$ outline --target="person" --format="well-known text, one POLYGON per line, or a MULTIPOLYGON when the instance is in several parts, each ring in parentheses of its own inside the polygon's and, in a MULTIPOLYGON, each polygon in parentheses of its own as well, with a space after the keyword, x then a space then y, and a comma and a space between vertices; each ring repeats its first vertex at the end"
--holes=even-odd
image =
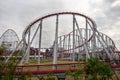
POLYGON ((45 52, 46 53, 45 57, 46 55, 46 60, 49 56, 49 49, 47 48, 45 52))

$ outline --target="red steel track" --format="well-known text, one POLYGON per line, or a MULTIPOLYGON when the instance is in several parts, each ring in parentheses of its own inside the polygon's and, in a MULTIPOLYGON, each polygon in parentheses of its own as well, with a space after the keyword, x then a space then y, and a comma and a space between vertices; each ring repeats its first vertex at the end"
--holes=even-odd
MULTIPOLYGON (((75 64, 75 65, 80 64, 86 64, 84 63, 68 63, 66 64, 53 64, 39 65, 30 65, 26 66, 28 65, 24 66, 17 66, 18 70, 18 72, 16 72, 16 75, 22 75, 23 73, 29 75, 30 74, 34 75, 47 74, 55 74, 64 73, 69 71, 74 72, 80 70, 77 68, 72 68, 71 66, 75 64), (44 66, 44 67, 49 66, 57 66, 55 67, 62 66, 60 65, 64 66, 68 65, 70 67, 67 69, 63 69, 49 70, 40 70, 39 67, 44 66), (37 67, 39 69, 35 70, 31 70, 25 71, 22 69, 26 68, 30 68, 31 67, 35 67, 33 68, 37 67)), ((120 65, 116 65, 114 64, 110 66, 113 68, 120 68, 120 65)), ((85 70, 85 68, 82 68, 82 70, 85 70)), ((107 60, 106 62, 108 62, 107 60)), ((120 60, 119 59, 119 61, 120 61, 120 60)))
MULTIPOLYGON (((87 63, 83 62, 73 62, 75 63, 71 62, 73 63, 58 64, 46 64, 36 65, 38 64, 32 65, 21 65, 16 67, 17 70, 16 71, 15 75, 19 76, 20 75, 26 74, 27 75, 31 75, 29 74, 34 75, 42 75, 46 74, 44 75, 51 74, 56 74, 65 73, 69 71, 74 72, 79 70, 83 70, 84 72, 85 68, 86 70, 85 65, 87 63), (77 66, 78 65, 82 65, 85 67, 79 68, 73 67, 73 65, 77 66), (61 67, 65 66, 63 67, 67 66, 69 68, 60 69, 56 69, 61 66, 61 67), (54 70, 52 70, 53 65, 54 66, 57 68, 54 70), (51 67, 51 69, 46 69, 49 67, 51 67), (44 67, 44 69, 39 68, 41 67, 44 67), (34 67, 34 71, 33 69, 34 67)), ((120 65, 113 64, 111 65, 110 63, 111 68, 120 68, 120 65)), ((114 60, 109 61, 111 60, 106 60, 101 62, 108 62, 108 63, 114 60)), ((3 74, 3 75, 7 74, 6 70, 3 74)), ((120 60, 116 60, 116 61, 120 61, 120 60)))

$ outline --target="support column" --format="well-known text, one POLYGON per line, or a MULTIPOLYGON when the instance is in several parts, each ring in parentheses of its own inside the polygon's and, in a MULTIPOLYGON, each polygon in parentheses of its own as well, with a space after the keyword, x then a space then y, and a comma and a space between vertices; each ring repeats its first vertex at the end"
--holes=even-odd
MULTIPOLYGON (((56 27, 55 38, 55 42, 53 55, 53 64, 57 64, 57 58, 58 46, 58 14, 56 17, 56 27)), ((53 66, 54 71, 56 68, 56 66, 53 66)))
POLYGON ((41 20, 40 24, 39 28, 40 26, 39 38, 39 44, 38 57, 38 64, 40 64, 40 53, 41 47, 41 43, 42 31, 42 20, 41 20))
POLYGON ((75 62, 75 15, 73 15, 73 50, 72 57, 72 61, 75 62))
MULTIPOLYGON (((66 36, 64 34, 63 43, 63 49, 65 49, 65 38, 66 36)), ((62 54, 62 58, 61 59, 63 60, 65 54, 64 53, 63 51, 62 54)))
POLYGON ((30 62, 29 61, 30 55, 30 32, 31 28, 28 33, 28 49, 26 59, 26 63, 30 62))
MULTIPOLYGON (((83 44, 83 37, 80 29, 79 28, 79 26, 75 17, 74 18, 75 22, 78 30, 79 30, 79 36, 80 34, 81 41, 83 44)), ((88 47, 86 46, 86 42, 83 46, 85 50, 86 54, 86 58, 87 56, 86 60, 86 62, 89 57, 90 59, 90 56, 88 51, 88 47)))
MULTIPOLYGON (((59 50, 61 53, 62 50, 62 40, 60 35, 59 44, 59 50)), ((61 58, 61 54, 60 52, 59 55, 61 58)))
MULTIPOLYGON (((20 66, 22 64, 24 60, 27 56, 27 55, 29 48, 30 47, 27 47, 26 52, 22 58, 21 62, 20 60, 20 66)), ((31 42, 27 45, 31 45, 36 35, 39 28, 39 27, 38 25, 37 29, 34 34, 30 41, 31 42)), ((26 36, 23 36, 23 41, 25 37, 26 36)))
MULTIPOLYGON (((86 33, 86 42, 88 40, 88 26, 87 22, 88 22, 86 17, 86 30, 85 28, 86 32, 85 35, 86 33)), ((87 44, 88 43, 86 43, 86 44, 87 44)))

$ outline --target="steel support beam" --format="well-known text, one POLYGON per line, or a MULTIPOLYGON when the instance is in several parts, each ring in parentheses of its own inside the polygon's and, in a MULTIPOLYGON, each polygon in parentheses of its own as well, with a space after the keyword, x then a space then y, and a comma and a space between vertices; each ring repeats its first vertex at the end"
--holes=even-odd
POLYGON ((40 28, 39 35, 39 43, 38 56, 38 64, 40 64, 40 56, 41 50, 41 46, 42 34, 42 20, 41 20, 39 28, 40 28))
MULTIPOLYGON (((56 18, 56 25, 55 38, 55 42, 53 55, 53 64, 57 64, 57 59, 58 47, 58 19, 59 15, 57 15, 56 18)), ((53 70, 56 69, 55 65, 54 67, 53 65, 53 70)))

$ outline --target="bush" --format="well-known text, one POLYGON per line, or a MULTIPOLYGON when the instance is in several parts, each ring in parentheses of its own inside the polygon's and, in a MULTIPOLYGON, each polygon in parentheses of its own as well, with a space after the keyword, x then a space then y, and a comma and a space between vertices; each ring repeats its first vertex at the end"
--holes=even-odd
POLYGON ((97 58, 91 58, 90 60, 89 58, 86 64, 87 69, 86 70, 86 74, 90 77, 87 77, 91 80, 103 80, 110 79, 112 77, 113 73, 112 69, 111 69, 110 65, 104 62, 100 62, 97 58))
POLYGON ((5 48, 0 47, 0 55, 2 55, 4 53, 5 49, 5 48))

